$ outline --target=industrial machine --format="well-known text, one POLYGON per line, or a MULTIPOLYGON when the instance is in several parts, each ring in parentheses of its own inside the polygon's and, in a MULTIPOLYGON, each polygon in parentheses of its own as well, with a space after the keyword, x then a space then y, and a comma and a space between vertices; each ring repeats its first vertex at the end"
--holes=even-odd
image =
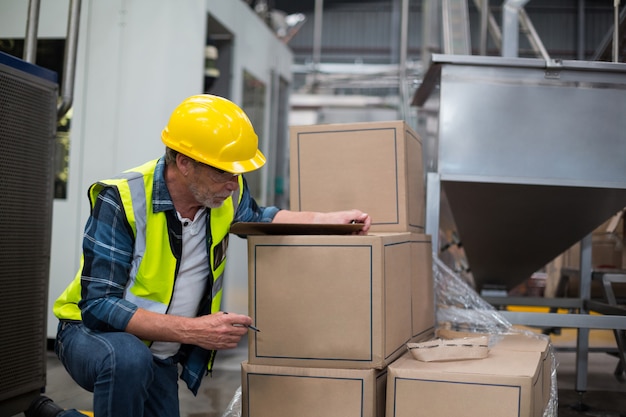
POLYGON ((70 0, 63 75, 59 81, 57 73, 34 64, 36 55, 39 1, 31 0, 29 4, 23 60, 0 52, 0 196, 0 228, 2 235, 0 242, 0 340, 0 417, 9 417, 24 411, 40 397, 46 386, 47 331, 48 301, 55 167, 55 156, 57 121, 67 113, 72 103, 76 50, 81 0, 70 0))
MULTIPOLYGON (((477 289, 492 288, 509 290, 590 233, 598 226, 626 206, 626 160, 622 157, 626 152, 626 122, 622 116, 626 110, 626 64, 576 61, 548 62, 541 59, 448 55, 433 55, 431 66, 413 102, 422 107, 430 97, 437 96, 438 129, 436 146, 432 147, 427 164, 431 169, 428 187, 430 193, 444 191, 468 257, 477 289)), ((439 198, 428 199, 427 215, 435 239, 439 214, 439 198)))
POLYGON ((46 383, 46 330, 53 193, 54 141, 56 132, 58 91, 57 74, 0 52, 0 196, 0 228, 2 234, 0 248, 0 336, 0 416, 5 417, 14 415, 26 409, 31 402, 39 396, 46 383))
POLYGON ((513 323, 544 327, 567 327, 580 329, 577 344, 577 391, 585 392, 589 329, 626 329, 626 316, 591 302, 591 232, 626 206, 626 118, 626 64, 620 63, 572 61, 435 54, 422 84, 415 94, 413 104, 435 120, 435 133, 428 154, 426 231, 433 236, 433 247, 439 248, 439 231, 447 213, 453 218, 472 272, 475 287, 494 305, 537 305, 572 309, 581 314, 520 313, 502 311, 503 316, 513 323), (572 299, 511 299, 508 292, 581 239, 580 296, 572 299), (591 311, 606 313, 600 316, 587 314, 591 311))

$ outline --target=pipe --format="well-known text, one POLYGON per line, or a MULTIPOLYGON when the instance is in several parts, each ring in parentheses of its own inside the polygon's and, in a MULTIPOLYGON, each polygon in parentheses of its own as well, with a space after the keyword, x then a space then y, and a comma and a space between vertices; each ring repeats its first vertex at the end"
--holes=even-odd
POLYGON ((70 0, 68 23, 67 34, 66 38, 63 77, 60 97, 61 100, 57 107, 57 116, 59 120, 63 117, 72 106, 73 98, 76 61, 76 55, 78 40, 79 22, 80 18, 81 0, 70 0))
POLYGON ((614 0, 614 21, 613 44, 613 62, 618 62, 619 58, 619 12, 620 0, 614 0))
POLYGON ((501 49, 502 45, 502 34, 495 18, 489 10, 488 6, 489 0, 474 0, 474 3, 477 8, 481 10, 481 26, 483 17, 482 14, 484 9, 487 14, 487 26, 488 32, 491 36, 494 43, 497 49, 501 49))
POLYGON ((407 119, 409 110, 408 107, 410 102, 407 81, 407 64, 408 42, 408 25, 410 8, 409 7, 409 0, 402 0, 401 7, 401 28, 399 64, 399 86, 401 112, 402 118, 407 119))
POLYGON ((314 78, 313 83, 313 87, 314 91, 317 89, 319 81, 319 68, 321 59, 322 37, 322 29, 323 7, 323 0, 315 0, 314 17, 313 49, 313 74, 314 78))
POLYGON ((440 44, 439 34, 441 29, 440 22, 441 19, 440 0, 423 0, 422 5, 422 19, 421 23, 422 31, 422 42, 421 61, 424 74, 429 66, 433 51, 438 51, 440 44))
POLYGON ((506 0, 503 6, 503 28, 502 57, 518 57, 519 33, 519 10, 530 0, 506 0))
POLYGON ((482 56, 487 56, 488 33, 489 13, 489 0, 482 0, 480 11, 480 45, 479 54, 482 56))
POLYGON ((401 0, 391 0, 391 12, 390 21, 391 25, 390 40, 390 63, 395 64, 399 62, 400 58, 400 41, 401 43, 400 35, 401 29, 399 30, 397 29, 401 27, 401 0))
POLYGON ((585 60, 585 41, 586 27, 585 4, 585 0, 578 0, 578 21, 577 44, 577 60, 585 60))
POLYGON ((471 55, 471 47, 469 25, 468 5, 466 0, 461 1, 445 0, 441 0, 443 29, 443 53, 450 54, 471 55))
POLYGON ((23 56, 24 61, 34 64, 36 62, 37 40, 38 25, 40 6, 40 0, 30 0, 29 4, 26 31, 23 56))

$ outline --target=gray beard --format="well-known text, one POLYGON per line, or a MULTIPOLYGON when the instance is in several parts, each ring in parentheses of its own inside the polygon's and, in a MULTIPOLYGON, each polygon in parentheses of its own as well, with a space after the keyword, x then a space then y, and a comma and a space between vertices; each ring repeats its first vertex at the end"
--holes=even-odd
POLYGON ((224 200, 218 201, 216 196, 211 197, 207 197, 201 193, 195 186, 191 186, 190 189, 191 192, 197 202, 205 207, 209 208, 214 209, 218 208, 222 206, 224 200))

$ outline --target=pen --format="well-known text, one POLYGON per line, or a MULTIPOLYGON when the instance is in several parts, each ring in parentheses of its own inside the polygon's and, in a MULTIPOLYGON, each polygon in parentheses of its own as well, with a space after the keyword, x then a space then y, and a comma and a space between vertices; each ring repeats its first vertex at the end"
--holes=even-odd
MULTIPOLYGON (((259 331, 261 330, 256 327, 252 325, 247 325, 249 326, 245 326, 246 327, 251 330, 252 330, 256 332, 261 332, 259 331)), ((228 314, 228 312, 223 312, 223 314, 228 314)), ((243 326, 245 325, 238 325, 237 323, 237 326, 243 326)))

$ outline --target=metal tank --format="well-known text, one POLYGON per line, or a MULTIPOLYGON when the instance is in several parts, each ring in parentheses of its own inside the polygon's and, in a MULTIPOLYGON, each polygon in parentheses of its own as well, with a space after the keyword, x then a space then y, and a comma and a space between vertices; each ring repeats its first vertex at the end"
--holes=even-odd
POLYGON ((412 104, 433 120, 434 132, 426 139, 427 195, 427 232, 433 236, 433 247, 438 248, 441 213, 451 212, 468 260, 476 289, 497 288, 506 291, 519 284, 620 210, 626 206, 626 64, 601 62, 565 61, 547 61, 539 59, 449 55, 434 55, 421 85, 416 92, 412 104), (442 199, 449 204, 449 209, 440 207, 442 199))

